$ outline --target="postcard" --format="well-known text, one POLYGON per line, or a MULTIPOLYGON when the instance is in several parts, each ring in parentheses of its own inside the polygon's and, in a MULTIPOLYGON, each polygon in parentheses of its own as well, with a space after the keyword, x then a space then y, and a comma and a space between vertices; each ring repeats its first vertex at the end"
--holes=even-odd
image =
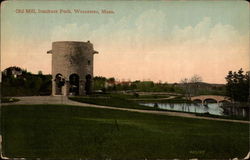
POLYGON ((174 0, 121 0, 67 1, 63 0, 41 1, 24 0, 20 1, 9 0, 1 2, 1 130, 0 134, 1 146, 1 159, 103 159, 107 160, 120 159, 250 159, 249 138, 249 115, 250 101, 249 88, 250 64, 249 31, 249 2, 241 0, 198 0, 194 1, 174 0))

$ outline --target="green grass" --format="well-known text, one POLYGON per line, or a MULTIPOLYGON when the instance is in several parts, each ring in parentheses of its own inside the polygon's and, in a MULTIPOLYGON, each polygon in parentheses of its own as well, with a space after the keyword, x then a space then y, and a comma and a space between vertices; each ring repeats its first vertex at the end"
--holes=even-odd
POLYGON ((177 97, 170 99, 157 99, 143 100, 145 99, 136 100, 139 102, 143 102, 158 103, 193 103, 193 102, 182 98, 182 96, 177 96, 177 97))
POLYGON ((147 107, 142 105, 139 105, 139 103, 135 101, 131 100, 128 99, 129 95, 115 94, 108 94, 106 95, 102 95, 84 96, 80 97, 80 96, 73 97, 69 97, 69 99, 80 102, 92 104, 108 106, 114 107, 127 108, 139 109, 150 110, 162 110, 160 109, 151 107, 147 107))
POLYGON ((207 113, 195 113, 196 116, 210 117, 213 118, 228 119, 235 120, 240 120, 249 121, 250 119, 249 120, 250 117, 245 117, 239 116, 229 115, 231 116, 227 115, 228 116, 224 115, 215 115, 207 113))
POLYGON ((2 122, 1 128, 3 137, 3 150, 4 156, 11 157, 28 157, 55 158, 74 159, 78 158, 89 159, 149 159, 166 158, 170 159, 177 158, 197 158, 216 159, 223 158, 227 159, 235 157, 243 158, 249 150, 248 142, 249 138, 248 124, 193 119, 177 117, 172 117, 160 115, 146 114, 123 111, 104 109, 83 107, 60 105, 11 105, 2 107, 2 114, 1 118, 2 122))
POLYGON ((181 96, 177 96, 176 98, 170 99, 157 99, 161 97, 159 97, 151 99, 153 97, 155 96, 151 95, 147 95, 146 97, 150 97, 150 98, 149 100, 145 100, 145 96, 140 96, 136 98, 136 97, 132 95, 122 94, 103 94, 99 95, 98 94, 94 95, 88 96, 83 96, 69 97, 69 99, 80 102, 92 104, 109 106, 113 107, 128 108, 138 109, 151 110, 165 110, 161 109, 152 107, 148 107, 138 104, 141 103, 145 102, 150 103, 189 103, 191 102, 184 99, 183 100, 181 96), (134 100, 131 98, 134 98, 138 100, 134 100))
POLYGON ((137 102, 141 102, 158 103, 194 103, 191 101, 187 100, 181 95, 154 95, 150 94, 152 95, 141 95, 137 97, 130 95, 130 97, 123 97, 125 98, 136 99, 137 102), (174 98, 166 99, 163 98, 167 98, 171 96, 175 96, 174 98))
POLYGON ((10 103, 19 101, 19 99, 10 97, 1 97, 1 103, 10 103))
POLYGON ((80 96, 73 97, 69 97, 69 99, 80 102, 92 104, 108 106, 114 107, 125 108, 139 109, 148 110, 157 110, 169 112, 176 112, 193 114, 197 116, 226 119, 238 120, 242 120, 249 121, 249 117, 223 116, 209 114, 203 113, 194 113, 190 112, 173 110, 163 109, 153 107, 149 107, 138 104, 141 103, 191 103, 191 102, 181 98, 181 96, 177 96, 177 97, 173 99, 161 100, 151 100, 151 101, 140 99, 142 100, 131 100, 129 99, 133 96, 132 95, 118 94, 104 94, 100 95, 96 94, 98 95, 84 96, 80 97, 80 96))
POLYGON ((150 94, 148 95, 139 95, 138 97, 134 95, 131 95, 131 98, 140 99, 155 99, 162 98, 166 98, 170 97, 170 95, 162 94, 150 94))

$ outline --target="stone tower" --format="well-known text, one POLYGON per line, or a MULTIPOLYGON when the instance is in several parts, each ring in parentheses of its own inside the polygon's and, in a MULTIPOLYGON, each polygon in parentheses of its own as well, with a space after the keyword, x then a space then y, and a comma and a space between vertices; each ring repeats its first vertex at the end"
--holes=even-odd
POLYGON ((93 49, 93 45, 89 42, 63 41, 52 42, 52 50, 46 52, 52 54, 52 95, 81 95, 90 94, 92 89, 93 70, 93 66, 94 54, 99 53, 93 49))

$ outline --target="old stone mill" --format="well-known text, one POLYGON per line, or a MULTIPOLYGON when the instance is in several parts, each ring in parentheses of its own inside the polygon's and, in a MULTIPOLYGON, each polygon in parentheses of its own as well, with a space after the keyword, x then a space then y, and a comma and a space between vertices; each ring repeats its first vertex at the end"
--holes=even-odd
POLYGON ((48 54, 52 54, 52 95, 83 95, 90 94, 92 90, 93 72, 93 68, 94 54, 97 54, 98 52, 94 50, 93 45, 90 41, 85 42, 73 41, 58 41, 52 43, 52 49, 47 52, 48 54))

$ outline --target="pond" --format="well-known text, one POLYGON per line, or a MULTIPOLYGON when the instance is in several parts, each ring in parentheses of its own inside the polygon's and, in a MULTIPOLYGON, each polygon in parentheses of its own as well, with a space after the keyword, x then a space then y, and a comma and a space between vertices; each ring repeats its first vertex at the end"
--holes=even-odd
MULTIPOLYGON (((221 107, 222 104, 220 103, 208 103, 207 105, 199 104, 201 103, 194 104, 180 103, 182 104, 170 103, 157 103, 158 107, 158 108, 168 110, 176 111, 180 111, 194 113, 208 113, 214 115, 224 115, 223 113, 223 109, 221 107)), ((150 107, 155 107, 155 103, 139 103, 142 105, 150 107)))

